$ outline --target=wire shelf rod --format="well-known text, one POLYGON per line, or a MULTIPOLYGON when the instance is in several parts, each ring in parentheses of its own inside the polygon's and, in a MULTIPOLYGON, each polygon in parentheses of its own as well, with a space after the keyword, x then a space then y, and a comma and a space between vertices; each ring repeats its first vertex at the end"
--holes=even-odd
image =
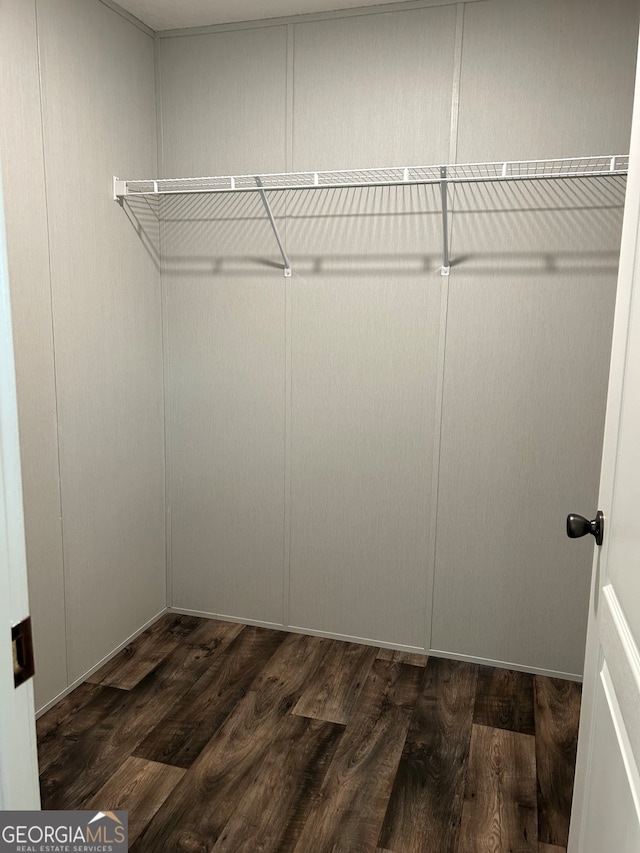
MULTIPOLYGON (((577 174, 500 176, 468 178, 456 178, 448 177, 444 179, 444 183, 450 184, 465 183, 494 183, 514 181, 557 180, 597 177, 623 176, 627 175, 627 169, 612 171, 606 171, 577 174)), ((287 191, 387 187, 421 185, 438 185, 442 183, 441 178, 420 180, 372 182, 334 183, 321 184, 271 185, 264 187, 272 191, 287 191)), ((258 187, 229 187, 220 188, 178 189, 172 190, 164 189, 145 191, 129 190, 125 193, 118 194, 118 199, 125 196, 132 197, 143 196, 209 194, 219 193, 259 192, 258 187)))
POLYGON ((180 195, 196 193, 255 192, 261 188, 278 191, 422 185, 449 183, 468 183, 525 180, 549 180, 626 175, 629 157, 625 155, 603 156, 524 161, 499 161, 480 163, 422 166, 304 172, 164 179, 118 180, 114 181, 114 197, 119 198, 129 195, 180 195), (446 170, 446 177, 442 177, 442 169, 446 170))

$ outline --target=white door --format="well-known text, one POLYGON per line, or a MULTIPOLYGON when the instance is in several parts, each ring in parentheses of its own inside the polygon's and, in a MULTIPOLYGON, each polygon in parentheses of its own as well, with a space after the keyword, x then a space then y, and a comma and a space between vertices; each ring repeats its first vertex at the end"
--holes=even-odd
POLYGON ((12 628, 28 616, 27 580, 15 382, 4 215, 0 179, 0 810, 40 809, 33 687, 32 678, 15 687, 12 645, 12 628))
POLYGON ((638 66, 618 284, 599 504, 605 516, 603 545, 595 550, 574 799, 568 853, 640 853, 640 337, 640 62, 638 66))

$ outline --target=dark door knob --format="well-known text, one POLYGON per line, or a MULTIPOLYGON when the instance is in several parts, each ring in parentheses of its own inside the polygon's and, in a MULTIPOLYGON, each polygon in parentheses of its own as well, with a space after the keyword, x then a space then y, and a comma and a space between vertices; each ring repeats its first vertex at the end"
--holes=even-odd
POLYGON ((571 514, 567 515, 567 534, 569 538, 578 538, 590 533, 594 536, 598 546, 602 545, 604 528, 604 515, 602 511, 598 511, 595 519, 590 521, 581 515, 571 514))

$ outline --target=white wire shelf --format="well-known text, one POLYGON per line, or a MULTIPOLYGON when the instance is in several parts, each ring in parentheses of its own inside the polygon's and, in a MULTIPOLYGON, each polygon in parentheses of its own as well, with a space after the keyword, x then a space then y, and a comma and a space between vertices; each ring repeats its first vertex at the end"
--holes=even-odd
POLYGON ((253 192, 261 190, 296 190, 390 186, 417 184, 463 183, 496 181, 581 178, 627 174, 629 155, 601 156, 522 161, 502 161, 483 163, 396 167, 352 170, 305 172, 162 179, 128 180, 114 179, 114 199, 135 195, 159 195, 205 193, 253 192))
POLYGON ((372 169, 265 174, 163 179, 127 180, 113 179, 113 196, 121 205, 126 197, 181 195, 214 193, 259 192, 282 256, 285 277, 291 276, 291 266, 265 191, 279 191, 439 184, 440 188, 443 235, 443 260, 441 275, 450 275, 448 221, 448 185, 454 184, 509 181, 566 179, 623 176, 628 173, 629 155, 601 155, 597 156, 521 161, 501 161, 482 163, 395 167, 372 169))

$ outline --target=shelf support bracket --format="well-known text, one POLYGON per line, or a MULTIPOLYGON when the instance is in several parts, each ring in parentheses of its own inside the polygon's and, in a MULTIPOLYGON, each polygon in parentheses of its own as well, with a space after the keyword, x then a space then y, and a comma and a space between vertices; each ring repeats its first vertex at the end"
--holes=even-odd
POLYGON ((122 205, 124 196, 126 195, 126 181, 118 179, 116 176, 113 176, 113 200, 117 202, 122 205))
POLYGON ((258 186, 260 195, 279 247, 282 257, 284 265, 284 277, 291 277, 291 263, 285 249, 266 194, 262 187, 262 183, 260 178, 256 176, 255 179, 258 186))
POLYGON ((442 206, 443 242, 443 264, 441 268, 441 276, 448 276, 450 272, 449 243, 448 232, 448 209, 447 186, 447 170, 445 166, 440 166, 440 172, 441 182, 440 182, 442 206))

